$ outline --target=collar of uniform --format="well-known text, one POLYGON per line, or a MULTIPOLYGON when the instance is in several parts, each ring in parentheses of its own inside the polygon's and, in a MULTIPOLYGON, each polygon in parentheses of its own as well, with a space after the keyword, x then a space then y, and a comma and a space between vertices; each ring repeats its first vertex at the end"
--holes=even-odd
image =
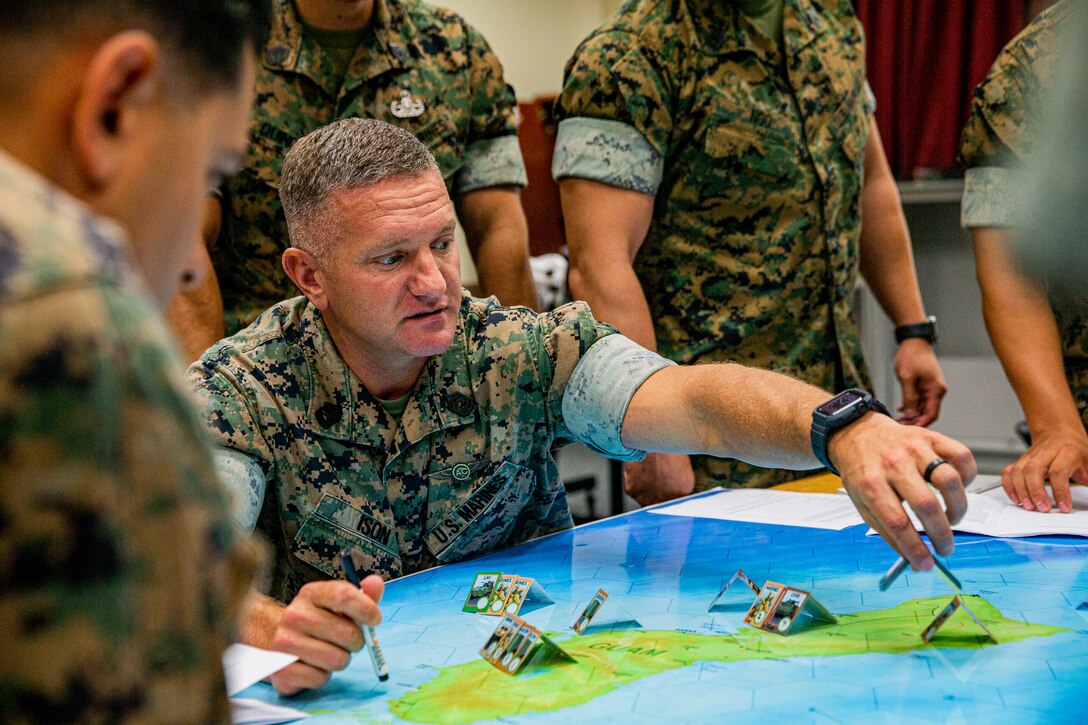
POLYGON ((344 91, 349 92, 355 88, 391 70, 411 67, 413 54, 409 51, 414 33, 411 18, 403 3, 398 0, 376 0, 370 30, 364 37, 360 51, 356 54, 349 65, 344 83, 344 91))
MULTIPOLYGON (((399 0, 376 0, 370 25, 361 42, 360 48, 349 65, 344 83, 344 90, 350 90, 392 69, 408 67, 412 64, 406 38, 410 37, 411 19, 399 0)), ((264 56, 264 66, 274 71, 287 71, 301 74, 318 84, 331 96, 336 96, 340 89, 333 87, 337 80, 325 67, 328 63, 311 38, 304 43, 304 26, 291 0, 275 0, 273 21, 264 56)))
POLYGON ((335 439, 355 442, 389 451, 394 435, 394 424, 381 406, 365 389, 361 382, 340 355, 319 311, 308 301, 300 325, 301 333, 297 343, 304 353, 309 374, 309 384, 302 394, 308 398, 306 419, 311 427, 322 435, 335 439))
MULTIPOLYGON (((687 4, 695 26, 695 31, 704 52, 710 55, 722 55, 740 52, 751 52, 760 45, 752 38, 746 29, 751 23, 739 22, 740 10, 732 4, 718 0, 688 0, 687 4)), ((786 0, 783 9, 783 29, 785 46, 791 54, 796 54, 828 30, 828 23, 813 7, 811 0, 786 0)))
POLYGON ((144 282, 135 274, 126 235, 119 225, 101 215, 0 148, 0 297, 14 298, 31 293, 49 281, 69 281, 75 278, 94 278, 124 281, 144 290, 144 282), (50 269, 48 280, 42 277, 42 269, 50 269))
POLYGON ((393 453, 416 443, 436 431, 473 424, 477 417, 477 407, 474 395, 467 343, 466 321, 471 299, 467 290, 463 290, 457 329, 451 346, 441 355, 432 356, 428 361, 408 405, 401 418, 400 428, 401 434, 395 438, 393 453))

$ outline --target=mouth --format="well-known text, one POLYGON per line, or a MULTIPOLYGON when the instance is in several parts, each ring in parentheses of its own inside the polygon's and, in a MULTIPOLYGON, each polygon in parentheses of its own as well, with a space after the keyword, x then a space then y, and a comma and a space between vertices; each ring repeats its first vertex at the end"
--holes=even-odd
POLYGON ((427 320, 442 315, 447 310, 447 306, 443 306, 438 308, 427 310, 409 316, 405 319, 414 320, 427 320))

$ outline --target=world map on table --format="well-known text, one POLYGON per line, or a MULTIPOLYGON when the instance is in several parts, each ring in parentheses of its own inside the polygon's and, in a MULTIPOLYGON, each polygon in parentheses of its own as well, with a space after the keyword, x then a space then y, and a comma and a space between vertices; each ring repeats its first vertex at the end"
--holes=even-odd
POLYGON ((957 551, 945 561, 963 584, 962 601, 992 634, 996 644, 962 608, 925 644, 920 634, 955 594, 936 573, 906 571, 884 592, 877 584, 897 556, 863 526, 834 531, 653 515, 643 510, 466 562, 427 571, 388 584, 378 634, 390 671, 389 681, 379 682, 365 653, 320 690, 280 699, 268 685, 257 685, 241 694, 309 712, 309 723, 590 722, 764 722, 789 718, 801 722, 1084 722, 1088 674, 1088 541, 1076 538, 995 539, 957 535, 957 551), (462 612, 476 573, 491 571, 532 577, 556 603, 522 610, 521 616, 564 648, 575 661, 547 661, 510 677, 483 660, 479 653, 499 618, 462 612), (808 591, 837 616, 837 623, 809 622, 783 637, 742 623, 755 596, 735 583, 709 613, 709 605, 738 568, 760 585, 770 580, 808 591), (569 629, 599 587, 610 595, 583 636, 569 629))

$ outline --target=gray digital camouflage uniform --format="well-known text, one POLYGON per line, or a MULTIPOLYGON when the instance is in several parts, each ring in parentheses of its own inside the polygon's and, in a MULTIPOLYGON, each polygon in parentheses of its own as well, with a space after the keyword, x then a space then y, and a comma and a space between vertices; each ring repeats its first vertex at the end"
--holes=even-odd
MULTIPOLYGON (((717 0, 644 0, 629 2, 581 44, 568 64, 556 111, 560 124, 553 169, 556 178, 579 177, 656 195, 653 220, 634 266, 650 306, 660 353, 681 363, 730 360, 751 366, 783 372, 827 389, 869 385, 852 305, 859 261, 860 207, 865 150, 874 104, 865 79, 864 35, 848 0, 786 0, 783 16, 784 53, 731 3, 717 0)), ((739 462, 703 457, 694 459, 697 486, 765 486, 802 475, 791 471, 766 471, 739 462)))
POLYGON ((613 417, 596 407, 596 421, 568 425, 563 401, 574 370, 589 348, 615 331, 595 321, 584 303, 570 304, 544 315, 465 296, 454 342, 446 352, 428 359, 399 423, 391 418, 340 357, 319 312, 303 296, 275 305, 244 331, 213 346, 190 369, 188 378, 203 402, 207 424, 222 446, 247 454, 258 463, 268 484, 256 526, 272 539, 277 555, 271 595, 288 602, 307 581, 341 576, 336 557, 342 548, 351 551, 357 568, 390 578, 455 561, 570 527, 571 517, 551 450, 576 438, 589 444, 609 438, 590 429, 612 428, 611 441, 601 452, 618 458, 641 459, 642 452, 623 449, 617 435, 630 394, 644 378, 668 362, 657 356, 647 367, 622 350, 620 368, 641 368, 631 387, 620 382, 625 371, 617 368, 607 384, 629 389, 613 417))
POLYGON ((242 596, 251 582, 255 553, 228 517, 206 438, 180 374, 181 364, 174 345, 134 269, 121 230, 0 152, 0 443, 4 470, 0 494, 0 722, 118 722, 195 723, 230 722, 220 658, 242 596))
MULTIPOLYGON (((965 227, 1010 227, 1018 225, 1019 193, 1025 186, 1024 165, 1032 155, 1041 122, 1041 105, 1044 98, 1054 91, 1059 64, 1058 46, 1063 28, 1069 18, 1072 3, 1065 0, 1043 12, 1003 49, 984 80, 974 91, 970 117, 961 137, 960 158, 967 168, 961 221, 965 227)), ((1062 341, 1066 378, 1084 422, 1088 426, 1088 296, 1050 293, 1050 301, 1062 341)))
POLYGON ((281 255, 289 238, 278 194, 280 170, 284 156, 295 140, 336 120, 349 117, 376 118, 406 129, 420 139, 436 158, 452 197, 473 190, 502 185, 524 185, 528 182, 516 135, 514 92, 504 81, 501 65, 483 37, 456 14, 413 0, 376 0, 373 21, 348 68, 343 85, 339 85, 332 63, 304 29, 290 0, 275 0, 275 18, 258 73, 256 105, 252 115, 251 144, 242 171, 223 184, 224 228, 212 255, 222 293, 228 335, 246 326, 268 306, 299 293, 281 268, 281 255))

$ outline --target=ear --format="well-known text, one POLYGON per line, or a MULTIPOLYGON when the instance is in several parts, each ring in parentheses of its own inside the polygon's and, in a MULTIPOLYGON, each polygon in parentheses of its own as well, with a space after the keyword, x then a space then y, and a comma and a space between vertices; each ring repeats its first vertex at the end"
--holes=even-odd
POLYGON ((115 178, 123 164, 127 149, 136 137, 155 97, 160 74, 161 53, 158 45, 152 36, 142 31, 127 31, 113 36, 100 46, 91 58, 75 99, 71 131, 71 140, 78 171, 89 188, 101 188, 115 178))
POLYGON ((328 301, 321 280, 322 274, 315 258, 307 251, 294 247, 290 247, 282 254, 282 265, 287 275, 318 310, 325 310, 328 306, 328 301))

